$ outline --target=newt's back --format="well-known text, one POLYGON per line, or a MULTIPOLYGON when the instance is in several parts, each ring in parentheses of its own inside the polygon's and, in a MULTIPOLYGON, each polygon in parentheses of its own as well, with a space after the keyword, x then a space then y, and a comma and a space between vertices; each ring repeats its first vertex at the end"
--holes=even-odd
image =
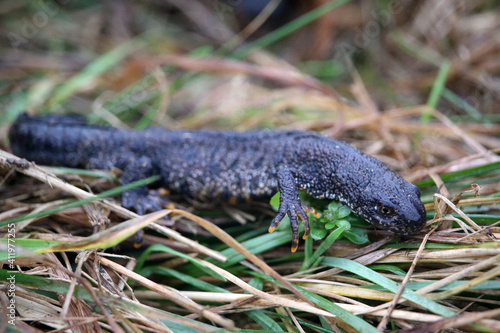
POLYGON ((281 154, 287 144, 296 142, 300 138, 317 135, 309 132, 299 131, 281 131, 260 130, 241 133, 200 130, 196 131, 186 130, 169 130, 158 127, 149 128, 142 131, 126 130, 104 126, 90 125, 80 116, 30 116, 23 114, 14 122, 9 131, 10 144, 14 154, 43 165, 61 165, 71 167, 88 167, 91 159, 93 168, 123 167, 123 160, 143 156, 148 156, 155 159, 168 158, 171 167, 189 164, 185 167, 197 168, 197 164, 189 163, 195 160, 204 164, 210 162, 227 165, 238 162, 242 172, 246 169, 245 164, 256 160, 260 164, 274 165, 281 162, 281 154), (100 159, 103 163, 95 163, 100 159))

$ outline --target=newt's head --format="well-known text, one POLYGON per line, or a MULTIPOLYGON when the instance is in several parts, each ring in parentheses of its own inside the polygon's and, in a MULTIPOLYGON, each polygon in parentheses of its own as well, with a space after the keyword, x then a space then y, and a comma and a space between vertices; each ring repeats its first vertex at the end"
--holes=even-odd
POLYGON ((354 211, 369 222, 378 227, 396 234, 403 235, 410 235, 419 231, 426 224, 426 212, 423 204, 420 199, 420 191, 417 186, 406 181, 400 177, 392 173, 387 177, 380 177, 383 179, 372 180, 368 186, 360 196, 364 196, 365 204, 354 211))
POLYGON ((304 189, 310 194, 317 198, 335 199, 346 205, 357 215, 379 228, 401 235, 409 235, 414 234, 424 227, 426 220, 426 212, 420 197, 420 191, 417 186, 408 182, 392 171, 383 162, 356 149, 344 143, 327 139, 316 141, 309 139, 300 144, 305 147, 314 147, 308 150, 304 149, 307 153, 299 156, 295 162, 300 168, 301 174, 314 175, 311 179, 306 178, 301 185, 299 176, 299 187, 304 189))

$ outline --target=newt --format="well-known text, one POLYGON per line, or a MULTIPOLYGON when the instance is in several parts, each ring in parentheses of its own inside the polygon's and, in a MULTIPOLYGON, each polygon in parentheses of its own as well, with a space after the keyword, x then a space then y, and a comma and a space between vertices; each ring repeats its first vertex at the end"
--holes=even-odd
MULTIPOLYGON (((392 171, 381 161, 364 153, 345 143, 308 131, 293 130, 289 131, 259 130, 240 133, 234 132, 199 130, 169 130, 159 127, 152 127, 141 131, 127 130, 106 126, 89 125, 82 117, 66 116, 30 116, 23 114, 14 122, 9 131, 10 144, 14 154, 43 165, 62 166, 91 169, 106 169, 117 168, 123 171, 120 180, 124 185, 153 175, 159 176, 158 185, 172 192, 203 202, 261 201, 270 199, 276 192, 280 191, 280 203, 278 211, 268 230, 272 233, 286 214, 290 218, 293 238, 292 251, 297 249, 299 241, 299 218, 305 225, 304 239, 309 235, 310 229, 307 212, 316 213, 301 201, 298 194, 299 189, 306 192, 315 198, 336 200, 346 205, 356 214, 375 226, 399 235, 411 235, 420 230, 426 222, 426 212, 421 201, 418 187, 408 182, 392 171)), ((166 201, 144 186, 122 193, 122 205, 142 215, 147 211, 161 210, 166 201)))

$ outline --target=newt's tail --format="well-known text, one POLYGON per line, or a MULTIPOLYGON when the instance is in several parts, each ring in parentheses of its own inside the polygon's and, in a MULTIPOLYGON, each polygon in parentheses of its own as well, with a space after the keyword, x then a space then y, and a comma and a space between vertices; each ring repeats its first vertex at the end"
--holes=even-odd
POLYGON ((83 142, 87 142, 94 139, 100 135, 97 133, 102 131, 103 127, 88 125, 82 117, 66 116, 56 116, 52 115, 44 116, 30 116, 22 113, 16 120, 11 127, 8 134, 11 148, 14 154, 43 165, 62 165, 72 167, 84 167, 88 160, 88 156, 89 152, 81 149, 83 142))

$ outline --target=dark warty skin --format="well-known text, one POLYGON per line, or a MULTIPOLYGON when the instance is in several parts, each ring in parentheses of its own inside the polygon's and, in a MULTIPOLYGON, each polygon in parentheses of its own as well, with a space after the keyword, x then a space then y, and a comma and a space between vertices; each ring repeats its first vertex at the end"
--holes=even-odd
MULTIPOLYGON (((227 202, 269 200, 277 191, 281 193, 279 210, 269 229, 273 231, 284 216, 289 215, 293 233, 292 252, 298 248, 298 217, 305 222, 305 238, 309 233, 309 224, 306 212, 315 212, 301 202, 297 190, 302 190, 316 198, 337 200, 346 205, 356 214, 378 227, 402 235, 412 235, 425 225, 426 216, 419 189, 396 174, 380 161, 363 153, 347 144, 308 131, 280 131, 262 130, 243 133, 208 131, 171 131, 156 127, 140 131, 131 131, 114 128, 89 125, 80 117, 58 116, 33 116, 21 115, 11 127, 9 137, 14 154, 43 165, 54 165, 93 169, 110 169, 114 167, 123 170, 121 182, 125 184, 154 175, 160 176, 159 184, 173 192, 204 202, 223 201, 227 202)), ((159 210, 165 202, 143 186, 122 194, 122 206, 135 210, 139 214, 159 210)))

